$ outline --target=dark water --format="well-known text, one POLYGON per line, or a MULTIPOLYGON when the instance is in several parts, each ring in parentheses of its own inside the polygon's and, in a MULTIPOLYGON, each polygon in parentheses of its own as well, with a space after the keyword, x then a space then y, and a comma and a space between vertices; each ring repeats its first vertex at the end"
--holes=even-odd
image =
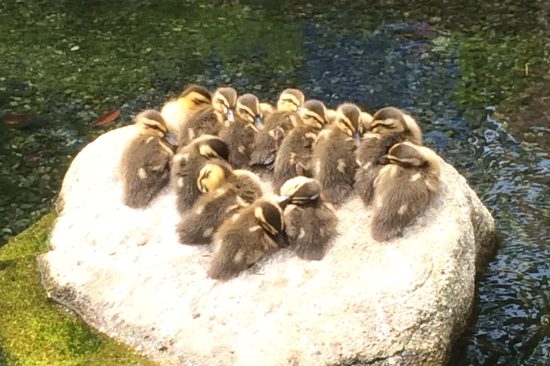
MULTIPOLYGON (((422 123, 426 142, 463 173, 495 217, 502 237, 501 248, 480 279, 476 320, 452 362, 459 365, 550 365, 550 195, 549 120, 541 117, 550 110, 540 110, 540 118, 521 119, 511 115, 512 129, 492 111, 537 84, 550 91, 550 27, 550 5, 544 1, 434 2, 376 1, 365 3, 342 1, 318 4, 303 2, 242 2, 238 5, 174 0, 155 4, 151 1, 29 1, 0 3, 0 175, 0 224, 3 242, 49 210, 71 157, 91 138, 107 130, 93 126, 96 119, 104 113, 120 108, 123 118, 107 128, 119 127, 141 109, 160 106, 163 100, 178 93, 186 83, 196 82, 212 87, 226 82, 271 101, 286 86, 302 87, 308 97, 321 99, 333 107, 343 101, 356 102, 371 111, 389 104, 407 109, 422 123), (537 138, 534 142, 523 141, 526 135, 515 131, 526 131, 537 138)), ((522 98, 523 104, 547 95, 522 98)))

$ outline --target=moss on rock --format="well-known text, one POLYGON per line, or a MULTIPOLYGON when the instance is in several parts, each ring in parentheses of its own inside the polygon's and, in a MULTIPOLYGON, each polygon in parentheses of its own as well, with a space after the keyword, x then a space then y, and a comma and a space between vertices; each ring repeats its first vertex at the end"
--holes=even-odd
POLYGON ((25 231, 11 240, 7 245, 0 249, 0 313, 0 364, 17 365, 153 365, 153 363, 145 359, 126 347, 119 344, 90 328, 76 315, 49 299, 42 286, 41 279, 36 260, 36 255, 47 251, 47 239, 55 218, 54 214, 49 214, 25 231))

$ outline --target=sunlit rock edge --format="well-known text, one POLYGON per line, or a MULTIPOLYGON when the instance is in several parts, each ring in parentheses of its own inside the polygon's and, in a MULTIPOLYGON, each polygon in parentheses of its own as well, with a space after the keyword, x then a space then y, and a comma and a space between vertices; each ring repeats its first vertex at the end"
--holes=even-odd
POLYGON ((111 336, 124 342, 163 364, 204 365, 286 365, 318 365, 351 364, 357 361, 378 364, 440 364, 446 360, 453 342, 464 328, 471 312, 474 296, 476 267, 492 249, 495 225, 491 215, 465 181, 450 165, 442 164, 441 190, 424 215, 416 220, 397 241, 382 243, 374 241, 369 234, 370 211, 355 197, 338 210, 339 234, 323 261, 304 261, 284 249, 232 280, 223 283, 206 277, 210 253, 208 247, 186 246, 177 242, 174 226, 180 220, 170 186, 163 190, 147 210, 133 210, 121 204, 122 188, 117 175, 119 159, 125 144, 136 132, 129 126, 106 133, 89 145, 75 158, 66 175, 60 196, 62 209, 51 237, 50 251, 39 258, 45 285, 52 297, 77 311, 88 323, 111 336))

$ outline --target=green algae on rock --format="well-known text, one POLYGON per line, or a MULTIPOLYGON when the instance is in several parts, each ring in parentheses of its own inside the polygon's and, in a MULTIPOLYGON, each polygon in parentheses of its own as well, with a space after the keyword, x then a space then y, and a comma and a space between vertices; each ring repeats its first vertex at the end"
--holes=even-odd
POLYGON ((48 214, 31 227, 8 242, 0 251, 0 325, 0 365, 154 365, 126 347, 122 346, 90 328, 76 315, 50 300, 42 286, 41 279, 36 260, 36 255, 46 252, 49 234, 56 216, 48 214))

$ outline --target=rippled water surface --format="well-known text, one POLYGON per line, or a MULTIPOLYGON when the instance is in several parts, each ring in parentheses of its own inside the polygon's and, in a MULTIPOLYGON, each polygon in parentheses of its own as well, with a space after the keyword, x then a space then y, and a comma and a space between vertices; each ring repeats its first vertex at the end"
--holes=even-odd
POLYGON ((160 106, 166 98, 177 94, 188 83, 200 83, 212 88, 225 82, 273 101, 279 91, 288 86, 300 86, 309 98, 318 98, 333 106, 348 100, 373 111, 388 104, 409 110, 422 124, 426 142, 455 166, 467 179, 496 218, 501 236, 500 249, 480 279, 476 321, 461 343, 452 363, 479 365, 535 365, 550 364, 550 165, 549 152, 550 124, 550 77, 548 73, 550 62, 550 5, 545 1, 514 2, 490 1, 445 2, 423 1, 413 5, 403 1, 350 2, 240 2, 237 6, 215 2, 177 1, 49 1, 31 0, 0 3, 0 221, 2 243, 51 209, 51 204, 72 156, 92 137, 128 122, 141 109, 160 106), (93 127, 100 114, 121 109, 120 121, 103 128, 93 127))

